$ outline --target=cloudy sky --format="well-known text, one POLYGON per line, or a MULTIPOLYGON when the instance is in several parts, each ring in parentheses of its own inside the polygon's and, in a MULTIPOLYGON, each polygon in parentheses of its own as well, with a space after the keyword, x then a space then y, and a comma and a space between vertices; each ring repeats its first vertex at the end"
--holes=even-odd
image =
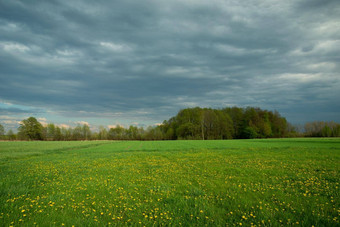
POLYGON ((8 128, 16 128, 19 120, 35 115, 40 121, 68 125, 87 122, 93 127, 120 124, 152 125, 174 116, 180 109, 194 106, 220 108, 228 106, 252 106, 270 110, 277 110, 292 123, 302 123, 315 120, 340 121, 340 2, 336 0, 264 0, 260 1, 218 0, 168 0, 74 1, 64 0, 36 1, 0 0, 0 122, 8 128))

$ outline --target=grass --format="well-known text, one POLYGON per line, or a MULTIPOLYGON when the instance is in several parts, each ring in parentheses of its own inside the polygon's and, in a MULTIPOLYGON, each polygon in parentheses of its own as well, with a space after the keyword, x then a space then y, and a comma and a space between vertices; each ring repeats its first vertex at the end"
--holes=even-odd
POLYGON ((146 226, 157 225, 224 226, 228 225, 263 226, 297 225, 312 226, 339 226, 340 203, 339 192, 340 166, 340 139, 272 139, 266 140, 194 141, 160 141, 150 142, 128 141, 124 142, 108 141, 78 142, 0 142, 0 226, 16 226, 20 225, 33 226, 98 226, 121 225, 146 226))

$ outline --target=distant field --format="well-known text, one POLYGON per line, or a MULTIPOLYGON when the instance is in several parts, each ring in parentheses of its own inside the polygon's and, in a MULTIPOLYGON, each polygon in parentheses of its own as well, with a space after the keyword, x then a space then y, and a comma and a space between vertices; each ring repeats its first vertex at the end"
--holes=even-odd
POLYGON ((172 141, 142 142, 136 141, 36 142, 0 142, 0 226, 22 225, 31 226, 73 226, 134 225, 138 226, 165 225, 224 226, 228 225, 263 226, 296 225, 313 226, 339 226, 340 204, 340 139, 270 139, 264 140, 194 141, 172 141))

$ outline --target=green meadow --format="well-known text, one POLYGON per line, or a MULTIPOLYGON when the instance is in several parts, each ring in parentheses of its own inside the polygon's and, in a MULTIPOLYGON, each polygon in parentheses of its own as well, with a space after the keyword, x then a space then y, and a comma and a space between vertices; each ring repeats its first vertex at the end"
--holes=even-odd
POLYGON ((340 202, 339 188, 340 178, 340 139, 303 139, 228 140, 220 141, 88 141, 66 142, 0 142, 0 226, 108 226, 112 225, 135 226, 283 226, 289 225, 306 226, 339 226, 340 202))

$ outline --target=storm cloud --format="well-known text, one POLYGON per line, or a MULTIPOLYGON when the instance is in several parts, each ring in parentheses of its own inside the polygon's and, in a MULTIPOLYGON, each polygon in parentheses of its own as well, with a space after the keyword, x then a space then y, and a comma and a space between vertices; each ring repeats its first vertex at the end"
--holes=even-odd
POLYGON ((15 104, 17 108, 0 108, 0 115, 19 114, 18 106, 39 110, 36 115, 44 118, 47 112, 49 120, 67 121, 70 117, 88 121, 92 124, 106 124, 118 122, 149 124, 158 123, 174 115, 182 108, 198 106, 220 108, 228 106, 254 106, 278 111, 290 121, 296 123, 314 120, 329 120, 340 121, 340 65, 340 5, 338 1, 306 1, 224 1, 220 0, 204 1, 151 1, 18 1, 2 0, 0 6, 0 102, 15 104))

